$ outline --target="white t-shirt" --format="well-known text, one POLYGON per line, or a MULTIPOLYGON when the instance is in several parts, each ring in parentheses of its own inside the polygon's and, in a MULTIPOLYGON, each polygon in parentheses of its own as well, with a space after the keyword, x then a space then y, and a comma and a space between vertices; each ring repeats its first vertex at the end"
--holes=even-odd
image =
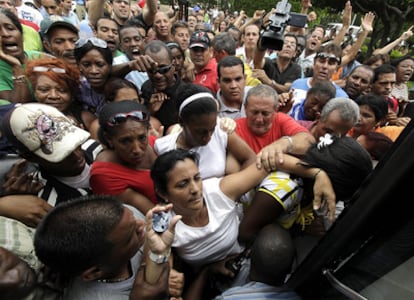
POLYGON ((243 247, 237 241, 240 220, 237 213, 237 203, 225 195, 220 189, 219 184, 222 178, 211 178, 203 181, 203 195, 208 211, 209 221, 207 225, 202 227, 194 227, 186 225, 180 220, 176 225, 174 241, 172 245, 176 250, 178 255, 192 266, 197 267, 223 259, 230 255, 239 253, 243 251, 243 247))
MULTIPOLYGON (((228 141, 228 137, 227 133, 220 129, 220 121, 218 118, 215 130, 208 144, 204 146, 197 147, 190 149, 200 154, 199 169, 202 178, 205 179, 212 177, 222 177, 225 175, 226 161, 226 150, 228 141)), ((170 150, 177 149, 176 143, 180 132, 176 132, 156 139, 154 147, 155 151, 159 155, 170 150)))

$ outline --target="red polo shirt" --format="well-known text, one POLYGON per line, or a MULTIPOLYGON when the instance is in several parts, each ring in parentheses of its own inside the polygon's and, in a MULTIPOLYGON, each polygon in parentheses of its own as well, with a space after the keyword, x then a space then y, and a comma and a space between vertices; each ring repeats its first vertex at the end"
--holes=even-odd
POLYGON ((217 71, 217 63, 215 58, 211 58, 207 65, 201 70, 195 73, 195 79, 192 83, 199 84, 206 87, 211 90, 215 96, 219 88, 217 80, 218 76, 217 71))

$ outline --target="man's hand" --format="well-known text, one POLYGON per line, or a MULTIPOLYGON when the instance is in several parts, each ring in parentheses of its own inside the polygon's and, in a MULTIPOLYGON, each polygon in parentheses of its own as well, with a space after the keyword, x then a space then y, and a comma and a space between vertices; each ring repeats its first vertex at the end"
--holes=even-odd
POLYGON ((278 111, 286 113, 288 113, 292 107, 293 103, 293 97, 294 91, 293 89, 288 92, 279 94, 278 99, 278 111))
POLYGON ((412 26, 410 26, 408 30, 403 33, 400 38, 403 40, 406 40, 412 37, 413 36, 413 32, 414 26, 413 24, 412 26))
POLYGON ((159 110, 164 102, 165 101, 169 99, 168 95, 162 92, 157 92, 152 94, 149 102, 150 108, 150 113, 153 114, 159 110))
POLYGON ((42 199, 36 196, 32 195, 8 195, 0 198, 0 215, 3 215, 9 218, 15 219, 25 224, 30 227, 36 227, 43 218, 52 208, 52 206, 42 199))
POLYGON ((375 14, 371 12, 367 12, 362 18, 361 16, 361 26, 364 31, 368 32, 372 32, 373 30, 373 25, 372 25, 375 18, 375 14))
POLYGON ((263 69, 253 69, 252 72, 252 77, 259 79, 263 84, 271 85, 272 83, 272 81, 267 75, 263 69))
POLYGON ((29 163, 25 159, 21 159, 13 165, 5 176, 5 181, 2 186, 2 191, 3 195, 20 194, 30 194, 37 195, 44 185, 30 174, 26 173, 27 168, 29 163))
POLYGON ((130 67, 131 71, 134 70, 141 72, 148 72, 158 67, 158 63, 157 63, 148 55, 140 55, 139 57, 134 60, 133 60, 128 63, 130 67))

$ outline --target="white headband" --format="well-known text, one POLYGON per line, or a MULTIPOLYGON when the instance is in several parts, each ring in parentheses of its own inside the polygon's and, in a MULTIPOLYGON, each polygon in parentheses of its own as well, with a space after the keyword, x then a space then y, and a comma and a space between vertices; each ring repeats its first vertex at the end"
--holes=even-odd
POLYGON ((211 98, 212 100, 216 100, 215 99, 210 93, 204 92, 200 92, 202 93, 198 93, 191 96, 185 100, 183 102, 180 106, 179 109, 179 115, 181 115, 182 109, 190 103, 201 98, 211 98))

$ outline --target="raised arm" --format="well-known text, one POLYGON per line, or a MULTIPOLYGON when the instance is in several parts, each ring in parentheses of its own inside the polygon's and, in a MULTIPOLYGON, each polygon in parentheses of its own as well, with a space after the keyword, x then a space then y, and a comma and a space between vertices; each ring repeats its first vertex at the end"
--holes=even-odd
POLYGON ((340 45, 341 44, 344 37, 350 26, 352 15, 352 9, 351 2, 348 0, 345 5, 344 12, 343 11, 342 27, 338 34, 337 34, 332 42, 338 45, 340 45))
POLYGON ((410 38, 413 34, 414 25, 412 25, 407 31, 403 32, 403 33, 400 37, 393 41, 388 44, 382 48, 381 48, 374 50, 373 55, 382 54, 389 54, 393 48, 395 48, 401 41, 405 41, 410 38))
POLYGON ((146 24, 147 25, 151 27, 154 21, 155 15, 157 12, 157 0, 147 0, 143 8, 142 15, 143 13, 143 18, 146 24))
POLYGON ((104 9, 106 1, 107 0, 90 0, 88 12, 89 23, 93 28, 100 17, 104 16, 104 9))
POLYGON ((160 234, 155 232, 152 227, 152 218, 154 213, 171 210, 173 204, 169 204, 165 206, 157 206, 147 212, 145 221, 146 227, 146 233, 144 259, 145 264, 140 268, 137 274, 129 299, 138 299, 142 300, 159 299, 165 299, 168 294, 168 281, 170 269, 168 260, 171 251, 171 247, 174 237, 176 223, 181 219, 181 216, 177 215, 172 218, 167 230, 160 234))
POLYGON ((361 23, 362 31, 359 35, 358 38, 349 51, 346 55, 342 57, 341 64, 342 66, 347 64, 355 58, 358 53, 359 48, 360 49, 369 33, 372 32, 373 28, 372 24, 375 18, 375 15, 371 12, 367 12, 361 19, 361 23))

